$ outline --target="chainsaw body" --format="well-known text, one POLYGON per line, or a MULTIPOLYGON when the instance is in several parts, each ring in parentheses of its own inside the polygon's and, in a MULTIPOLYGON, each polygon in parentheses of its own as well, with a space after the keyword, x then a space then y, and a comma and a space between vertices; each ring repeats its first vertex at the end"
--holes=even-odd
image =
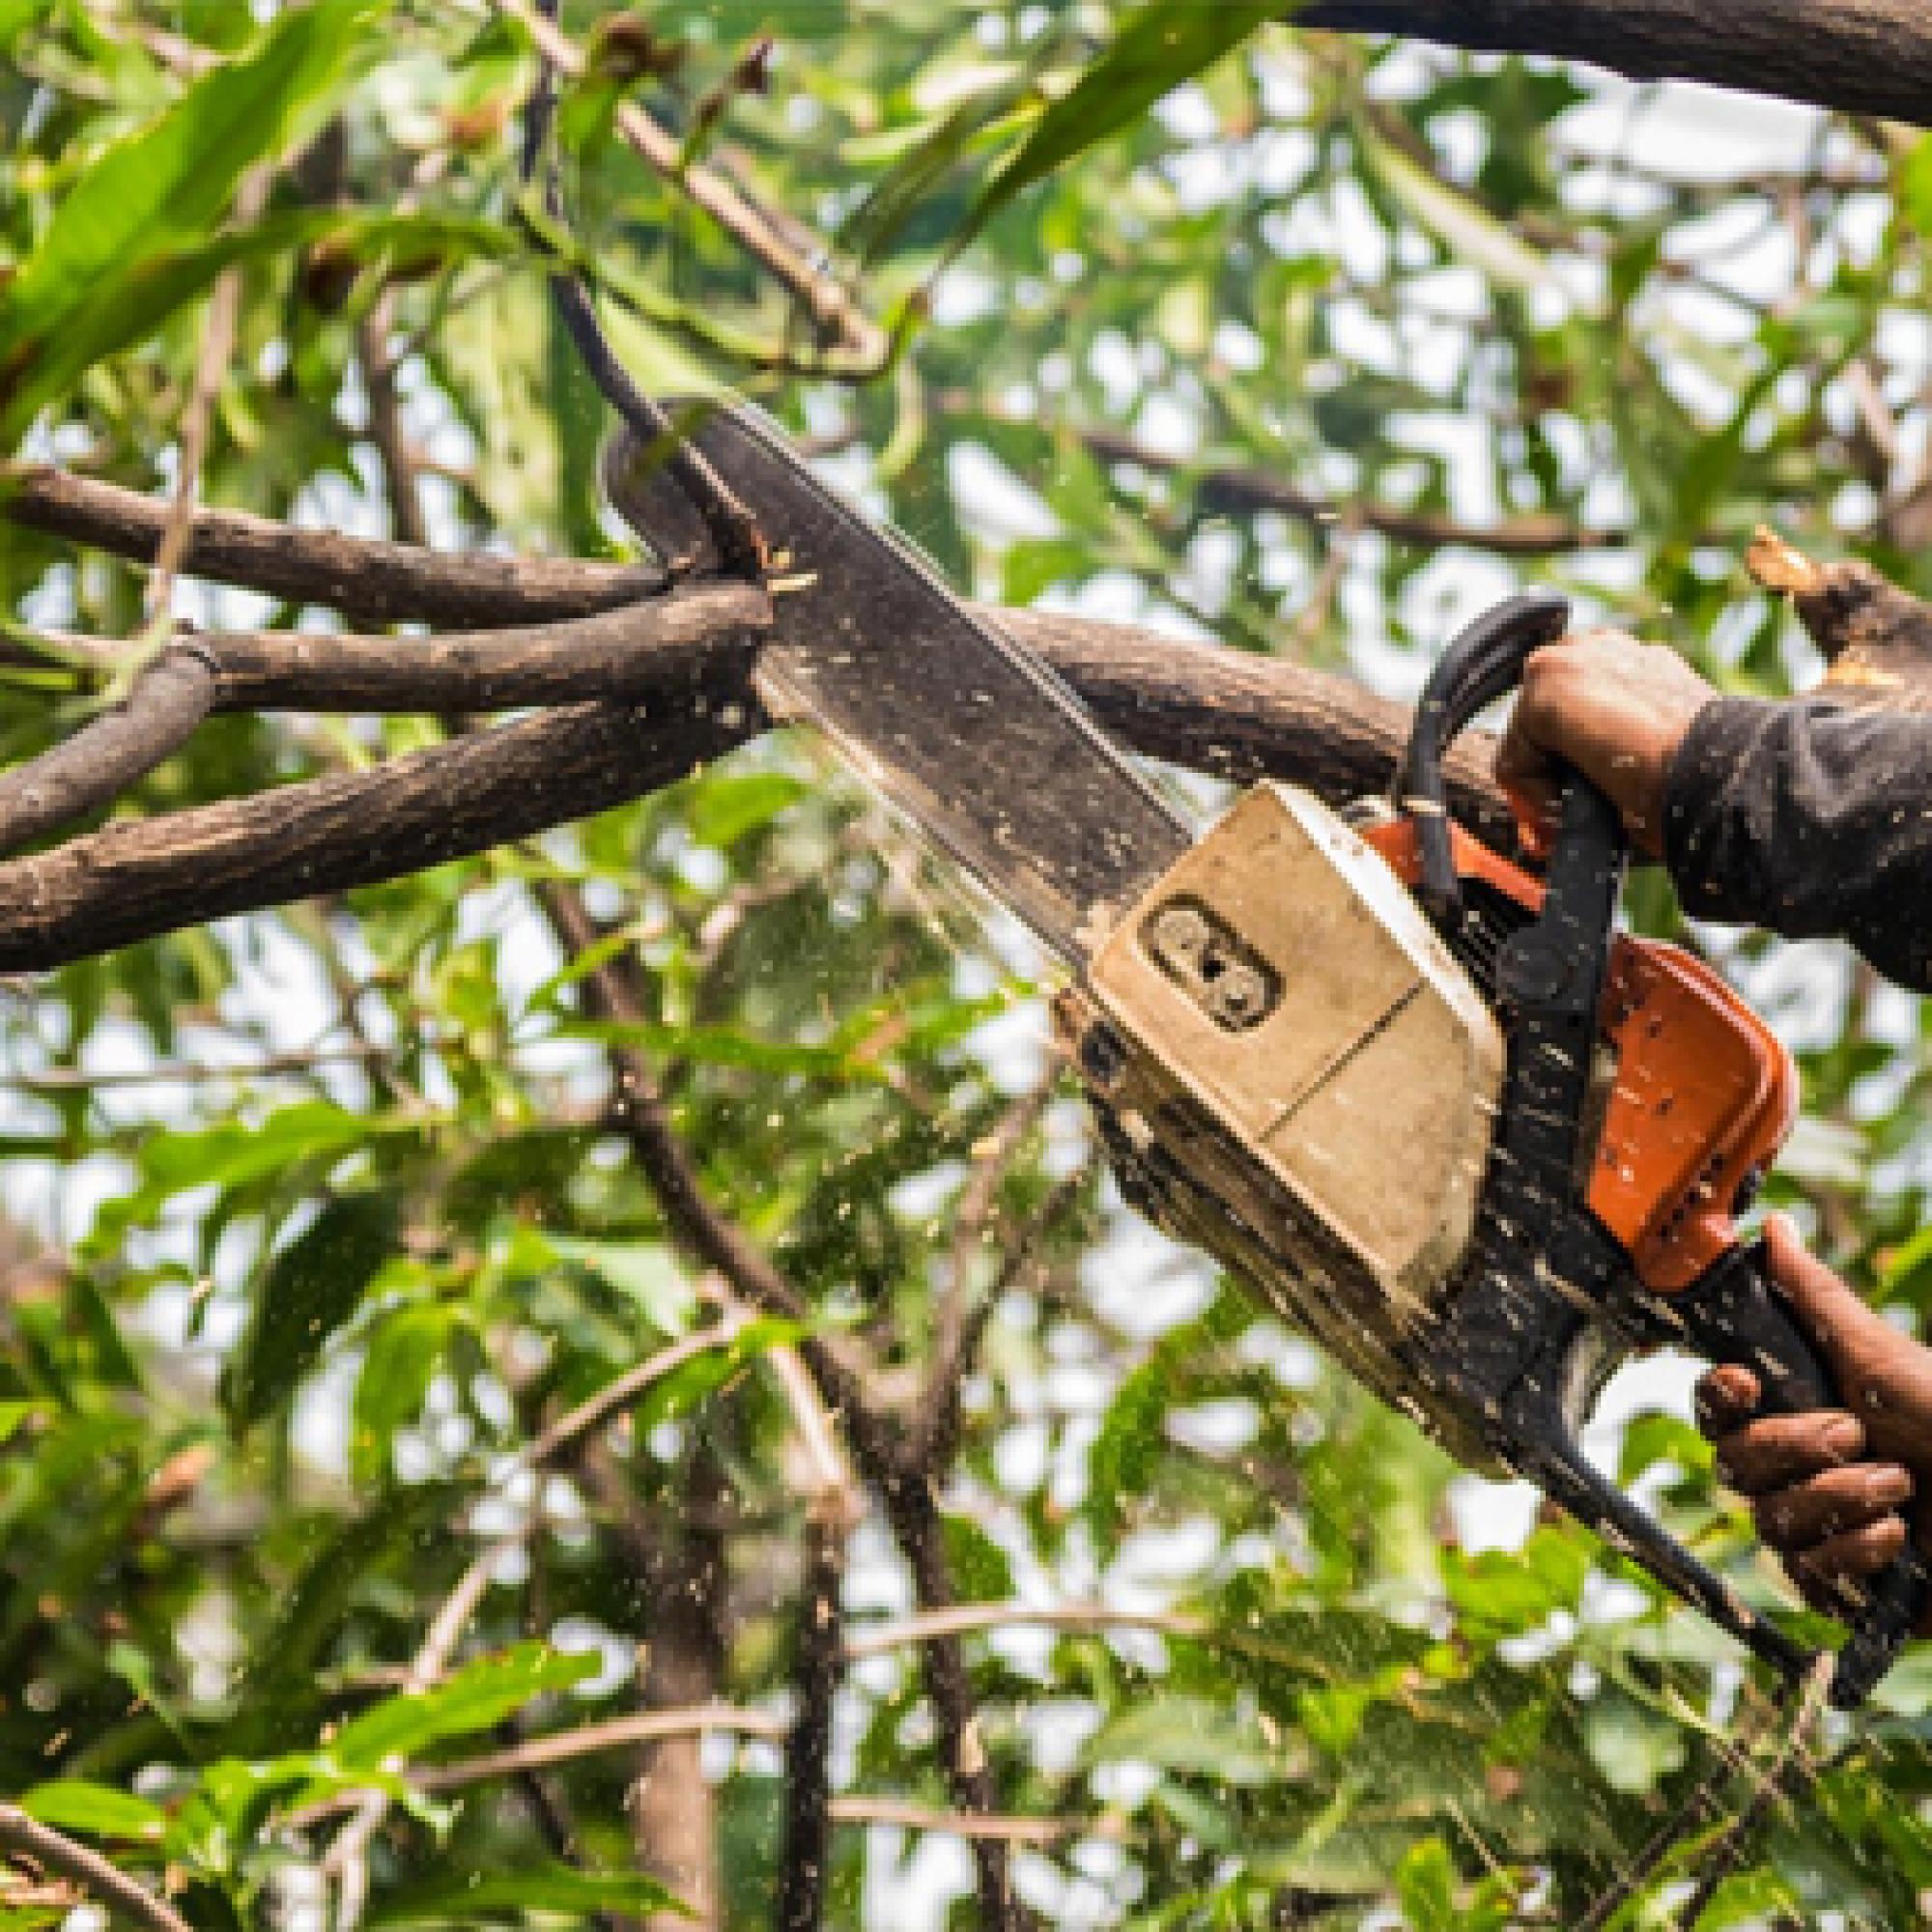
MULTIPOLYGON (((1060 1027, 1106 1115, 1119 1167, 1171 1230, 1215 1252, 1383 1399, 1415 1414, 1467 1465, 1498 1469, 1483 1417, 1418 1402, 1412 1346, 1449 1309, 1473 1233, 1505 1079, 1506 1040, 1494 1009, 1493 964, 1501 944, 1542 908, 1542 884, 1457 828, 1452 835, 1459 874, 1484 902, 1454 954, 1410 893, 1418 874, 1412 820, 1396 815, 1362 831, 1309 793, 1266 782, 1242 797, 1097 948, 1086 983, 1061 995, 1060 1027)), ((1661 1294, 1688 1289, 1737 1244, 1736 1215, 1796 1119, 1797 1080, 1791 1058, 1762 1021, 1704 964, 1678 948, 1618 935, 1610 951, 1594 1066, 1587 1208, 1626 1256, 1636 1282, 1661 1294)))

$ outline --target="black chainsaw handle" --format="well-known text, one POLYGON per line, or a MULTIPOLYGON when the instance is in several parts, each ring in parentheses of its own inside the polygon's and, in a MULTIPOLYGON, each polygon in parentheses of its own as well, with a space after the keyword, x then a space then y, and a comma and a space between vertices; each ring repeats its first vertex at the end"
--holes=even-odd
POLYGON ((1444 760, 1449 746, 1480 710, 1520 684, 1528 656, 1562 637, 1570 621, 1569 600, 1548 590, 1533 590, 1508 598, 1476 618, 1455 637, 1432 670, 1419 698, 1410 734, 1396 778, 1394 806, 1416 824, 1421 875, 1414 893, 1429 913, 1447 929, 1462 911, 1462 890, 1451 848, 1444 760))
MULTIPOLYGON (((1762 1242, 1734 1248, 1686 1292, 1661 1299, 1692 1349, 1714 1364, 1735 1364, 1749 1370, 1761 1387, 1760 1414, 1795 1414, 1843 1406, 1829 1369, 1769 1279, 1762 1242)), ((1863 1605, 1837 1659, 1831 1690, 1832 1702, 1842 1710, 1857 1709, 1884 1676, 1932 1603, 1932 1562, 1910 1537, 1905 1551, 1865 1588, 1863 1605)))

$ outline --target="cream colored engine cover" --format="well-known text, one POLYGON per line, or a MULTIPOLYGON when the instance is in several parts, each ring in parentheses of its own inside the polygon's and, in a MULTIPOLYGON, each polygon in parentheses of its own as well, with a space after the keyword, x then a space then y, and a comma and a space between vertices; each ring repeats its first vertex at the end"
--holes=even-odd
MULTIPOLYGON (((1350 1259, 1373 1280, 1384 1320, 1399 1335, 1423 1319, 1470 1239, 1504 1069, 1505 1042, 1488 1007, 1386 864, 1316 797, 1270 782, 1249 792, 1114 926, 1094 956, 1080 1007, 1090 1001, 1131 1050, 1121 1079, 1096 1085, 1135 1140, 1145 1134, 1212 1194, 1226 1194, 1248 1226, 1238 1241, 1208 1240, 1222 1250, 1259 1238, 1275 1252, 1278 1295, 1301 1259, 1306 1276, 1290 1310, 1347 1359, 1351 1355, 1323 1285, 1350 1259), (1269 1212, 1270 1186, 1243 1185, 1236 1172, 1253 1164, 1296 1205, 1293 1215, 1269 1212)), ((1386 1389, 1385 1364, 1368 1378, 1386 1389)))

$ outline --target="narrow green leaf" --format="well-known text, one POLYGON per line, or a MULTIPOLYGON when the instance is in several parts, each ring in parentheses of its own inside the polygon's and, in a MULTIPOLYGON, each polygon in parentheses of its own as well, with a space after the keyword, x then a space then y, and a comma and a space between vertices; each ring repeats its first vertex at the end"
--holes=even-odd
POLYGON ((224 1399, 237 1429, 246 1429, 279 1406, 319 1358, 328 1339, 355 1309, 371 1278, 395 1248, 401 1216, 399 1197, 384 1190, 342 1195, 327 1203, 301 1235, 270 1259, 252 1291, 249 1322, 224 1380, 224 1399))
POLYGON ((21 1808, 38 1821, 52 1828, 101 1837, 156 1842, 165 1837, 167 1815, 152 1802, 119 1790, 79 1779, 61 1779, 30 1789, 19 1801, 21 1808))
POLYGON ((694 1917, 689 1907, 658 1881, 637 1873, 590 1873, 558 1863, 492 1874, 479 1873, 440 1882, 388 1898, 364 1921, 372 1928, 476 1926, 484 1913, 525 1910, 561 1915, 572 1924, 584 1924, 592 1913, 604 1911, 641 1916, 665 1911, 694 1917))
POLYGON ((46 1406, 33 1400, 8 1400, 0 1403, 0 1445, 9 1440, 31 1415, 46 1406))
POLYGON ((980 191, 952 241, 954 253, 1027 188, 1141 115, 1177 87, 1210 66, 1283 11, 1280 0, 1226 0, 1205 7, 1198 0, 1152 0, 1125 19, 1106 52, 1087 70, 1072 89, 1041 114, 1022 147, 980 191))
POLYGON ((0 0, 0 57, 10 53, 16 42, 51 10, 53 0, 0 0))
POLYGON ((330 1756, 345 1767, 375 1766, 393 1755, 415 1756, 437 1743, 489 1729, 543 1693, 570 1690, 600 1669, 596 1655, 558 1651, 540 1641, 527 1641, 498 1655, 478 1659, 428 1691, 392 1697, 354 1719, 339 1731, 330 1747, 330 1756))
POLYGON ((1922 235, 1932 238, 1932 132, 1920 136, 1900 166, 1898 178, 1898 189, 1901 207, 1922 235))
POLYGON ((156 123, 119 143, 81 175, 11 287, 0 314, 0 366, 7 366, 23 346, 57 329, 67 317, 92 305, 115 302, 121 283, 144 262, 185 242, 200 240, 224 214, 244 171, 282 149, 347 77, 350 55, 371 10, 370 0, 316 0, 309 6, 284 8, 250 54, 211 72, 192 86, 156 123))
POLYGON ((395 1431, 419 1413, 452 1326, 450 1312, 439 1306, 424 1305, 400 1308, 380 1323, 370 1341, 354 1397, 351 1448, 353 1469, 358 1484, 366 1486, 379 1480, 388 1467, 391 1443, 395 1431))
POLYGON ((1415 1932, 1455 1932, 1459 1922, 1456 1902, 1456 1872, 1448 1848, 1437 1838, 1430 1838, 1415 1846, 1402 1861, 1396 1872, 1397 1893, 1406 1924, 1415 1932))
POLYGON ((1088 1458, 1088 1492, 1082 1511, 1101 1549, 1110 1549, 1119 1539, 1128 1500, 1143 1493, 1154 1463, 1162 1454, 1169 1389, 1165 1364, 1158 1359, 1146 1363, 1122 1380, 1103 1419, 1088 1458))
POLYGON ((561 1261, 578 1264, 603 1278, 632 1300, 652 1327, 667 1335, 682 1334, 689 1326, 696 1307, 696 1293, 682 1266, 668 1248, 658 1242, 595 1240, 549 1234, 541 1237, 561 1261))
POLYGON ((1548 284, 1550 269, 1542 255, 1469 195, 1431 174, 1412 157, 1364 126, 1359 130, 1366 158, 1416 223, 1435 237, 1455 260, 1477 268, 1493 283, 1520 293, 1548 284))

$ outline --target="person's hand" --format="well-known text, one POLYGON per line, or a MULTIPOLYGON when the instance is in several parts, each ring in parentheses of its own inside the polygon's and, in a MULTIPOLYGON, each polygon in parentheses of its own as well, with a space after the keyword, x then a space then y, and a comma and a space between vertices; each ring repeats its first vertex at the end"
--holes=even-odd
MULTIPOLYGON (((1932 1548, 1932 1351, 1890 1325, 1804 1247, 1789 1222, 1775 1215, 1767 1226, 1770 1277, 1829 1367, 1844 1408, 1754 1419, 1761 1388, 1749 1370, 1731 1364, 1713 1369, 1698 1385, 1698 1424, 1716 1444, 1719 1474, 1750 1499, 1760 1539, 1778 1552, 1793 1582, 1812 1606, 1841 1616, 1856 1614, 1858 1588, 1903 1551, 1910 1524, 1921 1547, 1932 1548)), ((1932 1634, 1932 1617, 1918 1634, 1932 1634)))
POLYGON ((1554 760, 1564 760, 1591 780, 1617 807, 1636 847, 1656 857, 1662 854, 1664 793, 1669 765, 1691 721, 1718 694, 1675 652, 1607 629, 1577 634, 1530 654, 1495 766, 1498 781, 1520 807, 1531 844, 1545 842, 1555 795, 1554 760))

